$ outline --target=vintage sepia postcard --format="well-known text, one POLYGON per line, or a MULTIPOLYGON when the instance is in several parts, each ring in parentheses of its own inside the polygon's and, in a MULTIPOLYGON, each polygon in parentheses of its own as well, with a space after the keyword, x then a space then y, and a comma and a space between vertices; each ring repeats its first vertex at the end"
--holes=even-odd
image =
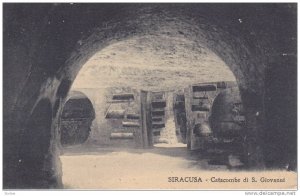
POLYGON ((298 188, 297 179, 297 3, 7 3, 3 4, 3 190, 210 190, 276 190, 287 195, 294 195, 298 188))

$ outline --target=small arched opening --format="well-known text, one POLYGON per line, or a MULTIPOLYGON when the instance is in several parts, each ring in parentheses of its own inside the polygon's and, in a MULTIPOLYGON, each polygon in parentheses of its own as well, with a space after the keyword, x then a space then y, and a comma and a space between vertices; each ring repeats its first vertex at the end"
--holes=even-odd
MULTIPOLYGON (((23 131, 24 138, 22 136, 21 144, 22 148, 19 149, 19 155, 18 166, 20 178, 20 188, 48 188, 48 182, 44 179, 48 179, 52 177, 52 169, 49 160, 51 160, 51 152, 49 151, 50 145, 51 136, 52 112, 52 107, 50 101, 47 99, 41 99, 38 103, 34 108, 29 118, 23 131)), ((52 184, 54 188, 57 185, 52 184)), ((55 182, 55 177, 52 181, 55 182)))
POLYGON ((81 92, 77 91, 71 91, 68 96, 67 100, 63 106, 63 108, 60 119, 59 128, 61 137, 60 141, 63 146, 75 145, 84 143, 88 138, 90 134, 92 121, 94 120, 95 116, 95 111, 93 105, 87 96, 81 92))

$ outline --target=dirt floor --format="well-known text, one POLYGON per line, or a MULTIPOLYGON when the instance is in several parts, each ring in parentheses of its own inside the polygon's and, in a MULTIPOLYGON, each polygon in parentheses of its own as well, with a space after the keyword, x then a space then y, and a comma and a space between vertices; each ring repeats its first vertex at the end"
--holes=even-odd
POLYGON ((224 165, 212 165, 208 164, 208 160, 201 156, 196 152, 192 152, 188 151, 185 145, 180 143, 171 145, 163 144, 157 145, 151 149, 129 149, 103 148, 92 146, 76 146, 65 148, 61 156, 63 175, 63 181, 65 189, 120 189, 124 190, 129 189, 219 189, 271 188, 296 188, 296 173, 282 171, 256 172, 234 171, 230 170, 224 165), (271 182, 258 183, 250 182, 253 176, 259 181, 262 177, 271 178, 279 178, 285 176, 285 182, 279 183, 269 183, 271 182), (223 179, 240 179, 240 182, 219 182, 218 178, 223 179), (248 178, 249 182, 243 182, 244 178, 248 178))

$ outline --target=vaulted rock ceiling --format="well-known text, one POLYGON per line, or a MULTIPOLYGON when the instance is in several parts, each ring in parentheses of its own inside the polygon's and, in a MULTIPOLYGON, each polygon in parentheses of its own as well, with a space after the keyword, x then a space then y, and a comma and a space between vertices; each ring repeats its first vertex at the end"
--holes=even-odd
POLYGON ((169 90, 181 88, 194 83, 216 81, 234 81, 235 77, 228 67, 221 59, 208 49, 198 45, 192 41, 182 38, 176 37, 148 35, 129 39, 110 45, 97 53, 91 58, 87 62, 80 71, 73 84, 73 88, 99 88, 115 86, 126 86, 139 89, 152 90, 169 90))

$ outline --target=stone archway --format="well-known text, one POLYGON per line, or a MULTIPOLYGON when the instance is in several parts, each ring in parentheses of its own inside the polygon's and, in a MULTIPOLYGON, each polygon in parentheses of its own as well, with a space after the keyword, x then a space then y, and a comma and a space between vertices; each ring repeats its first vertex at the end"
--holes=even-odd
MULTIPOLYGON (((261 94, 264 86, 263 76, 263 68, 256 70, 255 64, 258 64, 261 59, 255 58, 250 58, 250 48, 240 40, 235 38, 223 29, 213 24, 204 17, 197 18, 197 20, 185 12, 185 14, 175 11, 182 8, 176 8, 171 11, 161 7, 161 12, 152 12, 155 7, 151 7, 138 11, 139 18, 129 12, 131 11, 126 11, 123 18, 112 18, 109 23, 99 24, 89 32, 76 41, 75 49, 69 54, 67 59, 54 78, 49 80, 42 85, 41 90, 41 95, 48 95, 55 99, 64 99, 69 89, 82 66, 90 57, 107 46, 111 44, 138 36, 152 35, 153 36, 168 36, 175 37, 179 39, 187 39, 195 43, 196 47, 206 47, 217 54, 226 64, 231 70, 235 76, 242 95, 242 101, 246 101, 245 109, 247 114, 245 118, 256 119, 255 114, 259 111, 263 111, 262 104, 263 98, 261 94), (59 85, 60 92, 56 91, 56 85, 59 85), (60 84, 60 81, 69 81, 65 82, 60 84), (146 13, 151 11, 151 15, 146 13), (255 103, 251 103, 254 99, 255 103)), ((260 144, 257 140, 258 135, 262 133, 262 129, 263 125, 258 125, 256 120, 248 120, 247 130, 251 135, 251 141, 249 138, 249 149, 246 151, 251 151, 248 162, 250 167, 261 167, 263 163, 260 144)))
MULTIPOLYGON (((32 6, 11 4, 4 6, 4 87, 5 91, 4 102, 4 150, 5 186, 15 187, 14 182, 18 176, 13 165, 17 165, 19 153, 15 150, 10 150, 20 145, 20 139, 15 139, 15 135, 27 138, 19 131, 26 125, 30 112, 41 99, 47 97, 53 107, 58 108, 60 100, 65 98, 72 83, 80 68, 94 53, 115 42, 137 36, 150 34, 157 35, 184 37, 215 52, 231 69, 235 75, 240 88, 242 100, 246 111, 249 162, 249 166, 257 167, 262 161, 261 145, 266 141, 263 136, 272 134, 273 129, 280 133, 286 129, 288 134, 283 134, 287 145, 292 151, 291 155, 284 158, 285 162, 297 159, 292 145, 295 141, 296 128, 295 123, 296 112, 283 108, 296 108, 295 86, 289 84, 289 88, 284 88, 287 83, 295 84, 296 78, 296 14, 296 6, 292 4, 237 4, 233 5, 191 4, 129 4, 101 5, 87 4, 83 5, 77 4, 39 4, 32 6), (265 126, 264 121, 266 112, 270 112, 267 117, 269 122, 274 122, 273 116, 277 116, 281 121, 279 127, 265 126), (279 76, 286 80, 278 80, 275 84, 271 82, 279 76), (273 104, 278 106, 278 110, 272 110, 273 104), (280 95, 276 94, 280 87, 280 95), (277 42, 279 36, 282 42, 277 42)), ((54 125, 58 118, 59 109, 55 109, 53 113, 52 136, 48 153, 56 149, 57 130, 54 125)), ((56 186, 60 180, 58 175, 44 178, 49 182, 49 187, 56 186)), ((48 162, 59 174, 59 168, 56 168, 57 156, 55 152, 48 162)), ((273 145, 280 146, 280 136, 275 136, 271 143, 266 144, 265 149, 273 145)), ((288 150, 281 148, 284 152, 288 150)))

